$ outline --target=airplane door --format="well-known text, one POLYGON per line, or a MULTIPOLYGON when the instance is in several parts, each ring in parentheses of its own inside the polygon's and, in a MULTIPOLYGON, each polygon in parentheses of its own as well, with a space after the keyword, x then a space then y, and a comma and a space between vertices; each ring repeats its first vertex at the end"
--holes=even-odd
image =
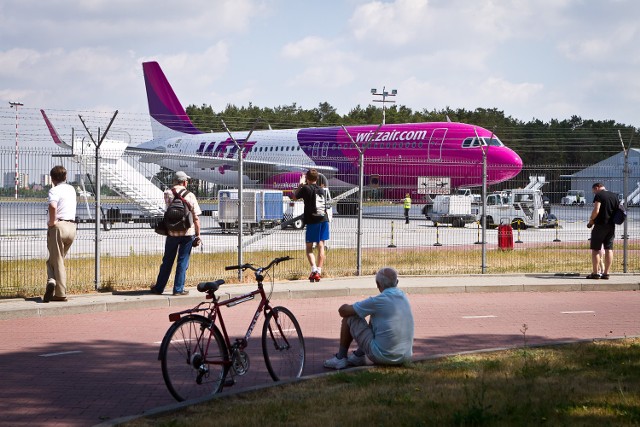
POLYGON ((328 152, 329 144, 328 142, 324 142, 322 145, 322 157, 327 157, 328 152))
POLYGON ((442 146, 444 142, 446 134, 448 129, 444 128, 439 128, 433 130, 431 137, 429 141, 429 146, 428 155, 430 160, 441 160, 442 150, 442 146))

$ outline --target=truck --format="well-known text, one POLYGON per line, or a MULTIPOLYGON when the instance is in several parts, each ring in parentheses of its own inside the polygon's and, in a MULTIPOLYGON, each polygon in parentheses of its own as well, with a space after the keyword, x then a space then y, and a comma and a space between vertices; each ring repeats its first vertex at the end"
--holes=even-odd
MULTIPOLYGON (((541 190, 523 189, 513 189, 493 193, 487 196, 486 211, 486 216, 487 226, 496 226, 505 223, 510 224, 515 228, 525 229, 529 227, 543 228, 556 226, 557 220, 555 216, 547 212, 543 199, 541 190)), ((481 207, 478 216, 480 218, 481 211, 481 207)))
MULTIPOLYGON (((271 228, 277 226, 282 222, 284 214, 283 200, 283 192, 278 190, 243 190, 243 200, 244 204, 242 224, 247 227, 248 231, 253 234, 258 229, 262 231, 266 228, 271 228)), ((218 222, 224 234, 233 229, 237 229, 239 224, 238 211, 238 189, 218 190, 218 222)))
POLYGON ((459 195, 438 195, 434 198, 432 207, 425 212, 425 216, 436 224, 450 224, 454 227, 463 227, 467 224, 475 222, 478 218, 472 212, 472 204, 473 198, 465 195, 459 195))
POLYGON ((562 197, 561 202, 562 205, 584 205, 586 201, 585 194, 583 190, 572 190, 568 190, 568 191, 566 196, 562 197))

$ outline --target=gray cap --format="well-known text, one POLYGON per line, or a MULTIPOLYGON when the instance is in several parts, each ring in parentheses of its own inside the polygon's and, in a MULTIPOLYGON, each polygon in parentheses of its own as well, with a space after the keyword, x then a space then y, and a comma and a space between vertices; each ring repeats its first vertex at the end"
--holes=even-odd
POLYGON ((173 181, 173 182, 180 183, 178 182, 183 182, 189 179, 191 179, 191 177, 187 175, 184 171, 178 171, 174 174, 173 181))

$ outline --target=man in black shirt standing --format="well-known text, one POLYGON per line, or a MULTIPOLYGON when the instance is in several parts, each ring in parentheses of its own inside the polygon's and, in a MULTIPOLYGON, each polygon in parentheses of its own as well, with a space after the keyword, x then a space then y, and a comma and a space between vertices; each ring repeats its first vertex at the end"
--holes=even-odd
POLYGON ((618 198, 617 194, 606 190, 605 186, 601 183, 595 183, 592 187, 594 207, 587 225, 588 228, 592 228, 591 235, 590 247, 592 255, 592 273, 587 276, 588 279, 609 279, 609 271, 613 261, 613 244, 615 232, 615 224, 613 220, 613 215, 619 204, 618 198), (604 260, 604 269, 603 274, 598 274, 598 266, 600 262, 600 251, 603 247, 605 251, 604 260))
POLYGON ((311 273, 308 279, 312 282, 319 282, 321 278, 322 269, 325 259, 325 241, 329 240, 330 233, 329 228, 329 218, 326 212, 321 216, 316 215, 316 201, 315 194, 320 191, 323 194, 327 194, 317 184, 319 178, 319 174, 316 169, 310 169, 303 177, 298 188, 295 193, 294 200, 300 199, 304 199, 304 221, 306 225, 306 252, 309 263, 311 267, 311 273), (317 245, 318 251, 317 261, 313 251, 314 242, 317 245))

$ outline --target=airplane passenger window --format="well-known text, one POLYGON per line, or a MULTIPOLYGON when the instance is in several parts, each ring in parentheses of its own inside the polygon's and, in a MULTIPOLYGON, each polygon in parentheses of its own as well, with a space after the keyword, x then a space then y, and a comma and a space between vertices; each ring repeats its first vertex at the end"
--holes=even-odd
POLYGON ((415 149, 416 147, 416 143, 414 142, 413 141, 411 148, 415 149))
POLYGON ((423 143, 421 141, 418 145, 418 148, 422 148, 423 147, 423 143))
POLYGON ((270 147, 270 150, 268 151, 273 151, 273 147, 274 146, 270 147))

